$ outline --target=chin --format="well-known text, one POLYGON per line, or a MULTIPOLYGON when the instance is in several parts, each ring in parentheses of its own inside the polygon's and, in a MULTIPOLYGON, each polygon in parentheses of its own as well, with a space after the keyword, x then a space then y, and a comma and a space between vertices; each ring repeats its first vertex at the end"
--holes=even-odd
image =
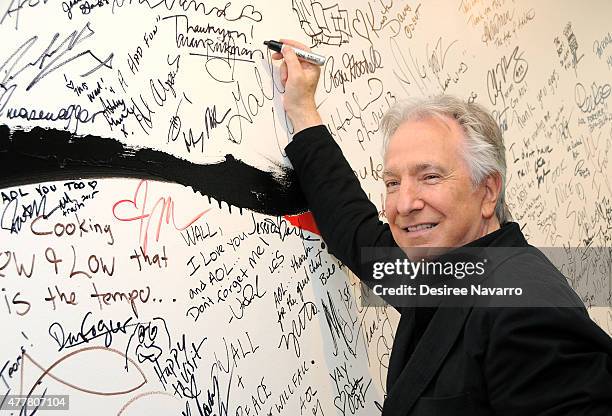
POLYGON ((428 238, 416 238, 408 239, 404 238, 402 247, 409 248, 417 248, 424 247, 428 248, 437 247, 436 239, 428 238))
POLYGON ((447 249, 438 247, 430 243, 421 243, 423 244, 402 247, 403 251, 411 261, 416 261, 423 260, 427 261, 432 260, 438 257, 448 250, 447 249))

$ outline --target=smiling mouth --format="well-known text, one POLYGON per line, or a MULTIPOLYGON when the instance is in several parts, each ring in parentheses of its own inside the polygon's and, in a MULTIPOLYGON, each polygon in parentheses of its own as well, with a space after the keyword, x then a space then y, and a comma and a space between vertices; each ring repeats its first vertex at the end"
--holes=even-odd
POLYGON ((405 231, 411 233, 427 230, 433 229, 434 227, 438 225, 439 224, 433 223, 424 223, 426 224, 421 224, 413 226, 410 226, 402 228, 405 231))

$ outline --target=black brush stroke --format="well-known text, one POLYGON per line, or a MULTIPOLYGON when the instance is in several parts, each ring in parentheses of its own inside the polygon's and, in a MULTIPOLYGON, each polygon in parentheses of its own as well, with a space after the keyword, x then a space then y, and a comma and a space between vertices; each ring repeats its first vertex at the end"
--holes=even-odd
POLYGON ((284 166, 277 165, 278 174, 264 171, 249 165, 228 154, 222 162, 216 164, 200 165, 175 157, 164 152, 145 148, 132 148, 114 139, 89 135, 76 136, 66 131, 36 127, 28 130, 0 125, 0 188, 50 181, 84 178, 110 178, 115 177, 149 179, 166 182, 173 182, 188 186, 208 197, 228 203, 230 210, 232 206, 274 216, 298 214, 307 210, 307 206, 293 170, 284 166))

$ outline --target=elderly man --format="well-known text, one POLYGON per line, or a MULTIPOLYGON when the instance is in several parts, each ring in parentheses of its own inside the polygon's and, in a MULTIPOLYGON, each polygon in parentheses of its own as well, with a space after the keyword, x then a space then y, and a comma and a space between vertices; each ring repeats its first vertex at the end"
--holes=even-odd
MULTIPOLYGON (((301 186, 329 249, 362 279, 372 281, 372 271, 361 258, 361 247, 401 247, 407 254, 414 247, 513 247, 494 256, 484 284, 504 285, 510 277, 527 292, 519 307, 494 307, 490 304, 467 304, 460 307, 397 307, 401 315, 389 364, 384 415, 612 415, 612 340, 590 318, 566 280, 540 252, 528 245, 518 225, 512 221, 504 202, 505 154, 501 134, 494 120, 482 107, 449 97, 439 97, 414 104, 400 103, 389 111, 381 124, 385 134, 384 182, 386 187, 385 211, 388 225, 379 221, 376 208, 367 198, 337 145, 321 122, 314 99, 319 73, 317 66, 298 60, 291 48, 284 47, 273 59, 283 59, 280 70, 285 89, 283 104, 297 132, 286 150, 299 178, 301 186)), ((290 41, 284 42, 305 49, 304 45, 290 41)))

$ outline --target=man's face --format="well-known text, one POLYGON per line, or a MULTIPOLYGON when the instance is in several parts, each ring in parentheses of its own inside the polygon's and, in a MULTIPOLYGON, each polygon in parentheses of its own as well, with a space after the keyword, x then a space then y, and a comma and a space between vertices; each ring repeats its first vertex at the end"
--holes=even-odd
POLYGON ((422 119, 404 122, 391 137, 385 157, 385 169, 384 180, 386 188, 385 212, 395 241, 401 247, 455 247, 464 245, 487 234, 487 227, 483 212, 485 189, 482 185, 476 188, 472 184, 469 169, 462 152, 464 137, 463 131, 456 121, 447 117, 430 117, 422 119))

